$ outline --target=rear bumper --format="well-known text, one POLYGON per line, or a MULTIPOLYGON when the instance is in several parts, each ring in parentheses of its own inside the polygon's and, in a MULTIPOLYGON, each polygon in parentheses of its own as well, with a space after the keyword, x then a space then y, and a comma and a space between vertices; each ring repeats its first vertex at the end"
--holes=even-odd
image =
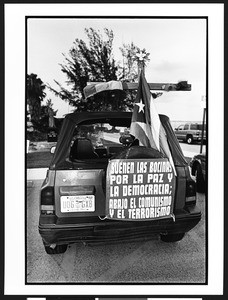
POLYGON ((163 234, 187 232, 197 225, 201 218, 201 212, 196 206, 193 208, 188 208, 188 210, 180 210, 175 215, 175 221, 172 219, 164 219, 149 221, 139 221, 135 222, 127 221, 118 221, 106 220, 102 221, 98 219, 99 221, 90 223, 90 222, 74 224, 43 224, 42 216, 40 217, 39 232, 45 245, 47 246, 51 244, 66 244, 78 242, 83 242, 94 243, 126 240, 147 239, 152 237, 156 234, 163 234))

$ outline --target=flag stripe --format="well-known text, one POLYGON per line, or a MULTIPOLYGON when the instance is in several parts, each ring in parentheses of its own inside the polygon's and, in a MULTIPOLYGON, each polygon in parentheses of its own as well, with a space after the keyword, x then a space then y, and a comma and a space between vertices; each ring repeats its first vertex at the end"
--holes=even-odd
POLYGON ((105 82, 96 84, 92 84, 85 87, 83 91, 84 91, 85 98, 92 96, 97 93, 108 90, 123 90, 123 87, 122 82, 118 81, 108 81, 110 82, 105 82))
POLYGON ((151 121, 151 126, 152 134, 153 138, 158 150, 160 151, 160 130, 161 124, 160 119, 155 106, 152 95, 150 97, 150 114, 152 122, 151 121))
POLYGON ((140 144, 145 145, 143 146, 151 147, 151 142, 148 137, 145 133, 147 131, 146 124, 141 122, 133 122, 131 126, 131 131, 134 132, 134 136, 139 140, 140 144))
POLYGON ((87 86, 83 89, 85 97, 85 98, 95 95, 93 94, 97 94, 96 93, 95 85, 89 85, 87 86))
POLYGON ((166 134, 165 130, 162 125, 162 123, 160 127, 160 132, 159 139, 161 152, 167 156, 176 176, 176 171, 174 163, 169 147, 166 134))

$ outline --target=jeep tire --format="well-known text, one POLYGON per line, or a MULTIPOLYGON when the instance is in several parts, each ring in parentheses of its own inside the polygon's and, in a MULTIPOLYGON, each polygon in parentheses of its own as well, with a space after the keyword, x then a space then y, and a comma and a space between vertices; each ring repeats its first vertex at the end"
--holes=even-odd
POLYGON ((62 244, 64 245, 57 245, 55 246, 57 247, 53 248, 49 246, 44 246, 45 248, 46 253, 49 254, 61 254, 65 252, 66 252, 68 245, 66 244, 62 244))
POLYGON ((178 233, 172 234, 174 233, 170 233, 166 235, 164 234, 160 234, 161 241, 169 243, 167 242, 176 242, 182 240, 185 234, 186 233, 178 233))
POLYGON ((201 165, 199 163, 196 168, 196 175, 195 173, 196 179, 196 188, 197 192, 202 193, 206 192, 205 191, 205 182, 203 177, 201 165))

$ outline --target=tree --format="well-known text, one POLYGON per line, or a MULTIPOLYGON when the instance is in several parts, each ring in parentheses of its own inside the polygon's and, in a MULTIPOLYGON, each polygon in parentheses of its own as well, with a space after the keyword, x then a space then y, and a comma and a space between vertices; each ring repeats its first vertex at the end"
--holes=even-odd
MULTIPOLYGON (((123 46, 119 48, 121 52, 122 56, 122 62, 119 63, 118 70, 118 76, 119 80, 121 80, 131 82, 136 82, 138 79, 138 69, 137 56, 136 56, 140 51, 139 47, 137 47, 132 41, 131 44, 123 44, 123 46)), ((136 97, 137 91, 135 90, 127 91, 126 89, 125 94, 125 98, 128 105, 128 109, 132 109, 135 97, 136 97)))
POLYGON ((54 123, 54 116, 56 116, 58 110, 54 110, 53 108, 53 104, 51 99, 47 99, 46 104, 41 106, 39 121, 37 122, 36 123, 36 129, 40 131, 40 132, 47 133, 51 127, 55 127, 55 122, 54 124, 53 122, 53 126, 50 126, 50 115, 52 118, 52 120, 54 123))
MULTIPOLYGON (((104 36, 99 32, 90 27, 89 29, 84 29, 88 40, 88 45, 82 40, 76 39, 73 44, 73 46, 69 51, 68 56, 64 55, 65 62, 60 64, 62 73, 65 73, 67 78, 66 83, 67 87, 65 87, 55 80, 59 90, 53 88, 49 85, 49 89, 62 99, 74 107, 76 111, 107 111, 111 110, 124 111, 132 109, 135 97, 137 91, 105 91, 86 99, 83 92, 84 87, 87 85, 87 82, 98 82, 114 80, 118 80, 134 82, 138 80, 138 59, 137 55, 141 53, 140 49, 133 43, 129 44, 124 44, 120 49, 122 56, 122 61, 118 63, 114 60, 113 53, 113 42, 114 36, 112 30, 104 29, 104 36)), ((148 56, 149 55, 144 48, 142 53, 145 54, 144 61, 149 61, 148 56)))
POLYGON ((27 97, 27 103, 31 121, 32 123, 36 123, 39 121, 41 110, 41 103, 47 94, 44 91, 46 87, 45 85, 40 78, 38 78, 36 74, 31 73, 29 76, 27 73, 27 81, 26 83, 27 87, 26 91, 27 97))
POLYGON ((133 100, 135 96, 136 92, 117 91, 105 91, 86 99, 83 92, 84 87, 87 85, 87 82, 98 82, 114 80, 120 80, 135 81, 138 75, 137 70, 137 62, 132 59, 140 49, 133 44, 129 45, 125 45, 120 49, 122 53, 124 64, 122 65, 115 62, 113 55, 113 42, 114 36, 112 30, 104 29, 104 36, 99 32, 90 27, 89 29, 84 29, 88 40, 88 45, 82 40, 76 39, 68 54, 68 56, 64 55, 65 60, 64 64, 60 64, 62 73, 65 73, 67 78, 66 83, 67 87, 65 87, 55 80, 58 87, 58 90, 48 86, 53 92, 63 100, 74 106, 76 111, 86 111, 119 110, 123 111, 131 109, 133 105, 133 100))
POLYGON ((119 80, 125 80, 131 82, 136 82, 138 78, 138 69, 136 57, 136 53, 140 51, 139 47, 137 47, 132 41, 131 44, 123 44, 123 46, 119 48, 121 52, 122 56, 122 64, 120 63, 119 62, 118 73, 119 80))
POLYGON ((55 81, 60 90, 58 91, 49 85, 49 88, 58 96, 63 100, 69 102, 69 104, 77 108, 77 110, 87 110, 92 104, 83 101, 84 99, 83 89, 87 84, 88 81, 102 81, 117 80, 117 76, 116 74, 117 68, 112 53, 112 45, 114 36, 112 30, 104 29, 105 36, 103 37, 99 31, 96 31, 92 28, 84 29, 89 42, 88 46, 83 40, 76 39, 73 44, 73 46, 70 50, 68 56, 64 55, 65 60, 65 64, 60 64, 62 73, 65 73, 67 78, 66 83, 69 89, 62 86, 59 82, 55 81))

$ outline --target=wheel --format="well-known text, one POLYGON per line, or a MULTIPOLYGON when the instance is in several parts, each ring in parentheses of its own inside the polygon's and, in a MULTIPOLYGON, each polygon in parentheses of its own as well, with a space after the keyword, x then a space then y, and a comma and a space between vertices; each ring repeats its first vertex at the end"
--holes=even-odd
POLYGON ((194 141, 193 140, 192 136, 187 136, 186 142, 189 144, 190 144, 194 141))
POLYGON ((186 233, 179 233, 171 234, 171 233, 166 235, 162 234, 160 236, 162 241, 165 242, 176 242, 182 240, 185 234, 186 233))
POLYGON ((46 253, 49 254, 61 254, 65 252, 66 252, 67 248, 67 245, 65 244, 61 245, 57 245, 55 246, 57 247, 53 248, 49 246, 44 246, 45 248, 46 253))
POLYGON ((198 163, 196 170, 196 188, 197 192, 202 193, 206 192, 205 191, 205 183, 204 178, 202 173, 202 169, 200 165, 198 163))

